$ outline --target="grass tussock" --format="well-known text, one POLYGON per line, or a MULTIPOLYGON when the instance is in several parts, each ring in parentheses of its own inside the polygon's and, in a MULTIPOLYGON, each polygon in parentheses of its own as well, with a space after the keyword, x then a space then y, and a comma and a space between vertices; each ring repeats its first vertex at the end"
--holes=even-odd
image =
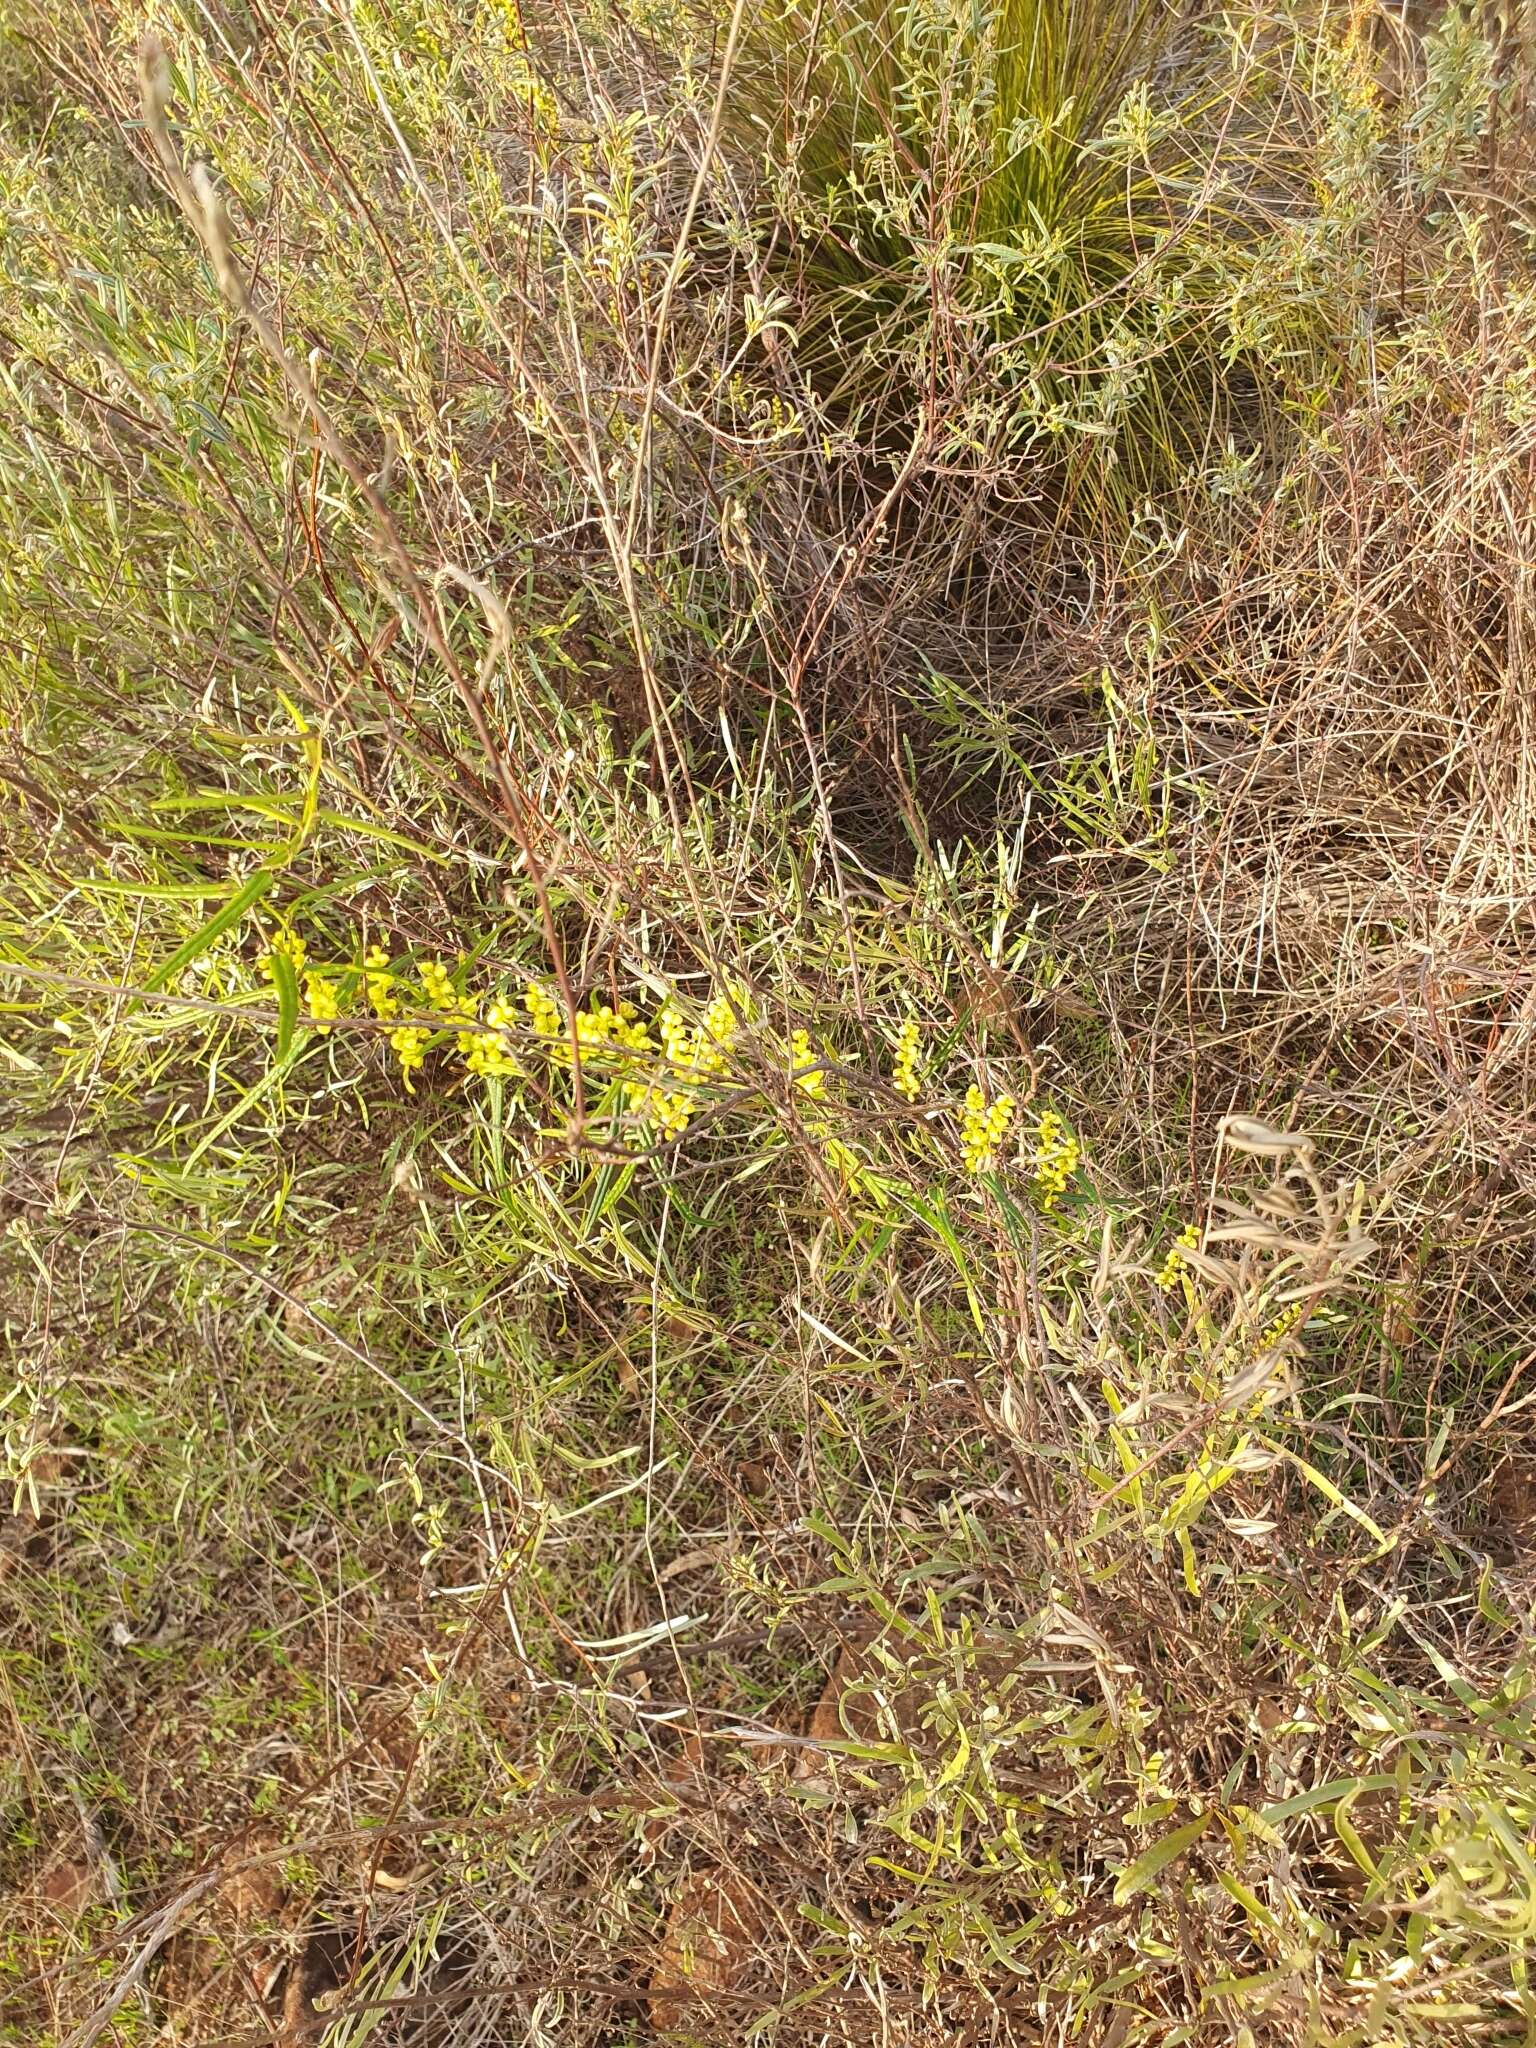
POLYGON ((1491 11, 1174 10, 1107 0, 561 8, 419 0, 171 9, 5 0, 0 163, 0 692, 3 1441, 3 2038, 32 2044, 985 2043, 1435 2048, 1533 2039, 1536 1452, 1531 1451, 1533 270, 1529 41, 1491 11))

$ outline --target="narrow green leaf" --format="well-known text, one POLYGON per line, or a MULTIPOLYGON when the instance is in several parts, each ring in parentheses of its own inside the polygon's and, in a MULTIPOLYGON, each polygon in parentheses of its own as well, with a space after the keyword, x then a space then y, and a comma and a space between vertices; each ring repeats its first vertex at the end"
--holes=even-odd
POLYGON ((362 819, 321 807, 315 811, 315 822, 330 825, 352 834, 404 850, 419 858, 429 860, 441 865, 450 864, 448 855, 417 840, 362 819))
POLYGON ((1382 1553, 1392 1548, 1395 1537, 1389 1538, 1371 1516, 1349 1499, 1322 1471, 1290 1448, 1268 1437, 1259 1437, 1258 1441, 1292 1464, 1323 1496, 1366 1531, 1381 1547, 1382 1553))
POLYGON ((146 980, 144 986, 149 992, 161 988, 225 931, 233 925, 270 891, 276 879, 273 869, 260 869, 247 880, 231 899, 146 980))
POLYGON ((299 994, 296 970, 293 960, 285 953, 274 951, 270 963, 277 999, 279 1016, 277 1042, 277 1057, 279 1061, 286 1060, 292 1046, 299 1015, 299 994))
POLYGON ((897 1199, 933 1231, 948 1253, 965 1290, 972 1317, 979 1331, 986 1330, 980 1302, 964 1251, 949 1219, 943 1195, 935 1195, 931 1201, 918 1195, 915 1190, 898 1189, 897 1199))
POLYGON ((268 818, 291 829, 294 823, 292 805, 285 800, 266 797, 253 792, 205 790, 189 794, 160 797, 152 800, 148 807, 152 812, 164 814, 206 811, 217 814, 246 811, 268 818))
MULTIPOLYGON (((228 880, 178 884, 153 884, 137 881, 123 881, 101 877, 92 877, 74 885, 84 893, 150 900, 181 901, 205 901, 227 897, 228 880)), ((221 843, 249 849, 253 841, 226 841, 221 843)), ((179 845, 189 843, 180 835, 166 835, 175 838, 179 845)), ((131 831, 135 828, 117 826, 114 820, 114 830, 131 831)), ((136 836, 152 836, 145 827, 136 836)), ((265 844, 262 850, 272 850, 265 844)))
POLYGON ((1358 1794, 1352 1790, 1339 1803, 1333 1817, 1335 1831, 1340 1841, 1353 1859, 1373 1883, 1379 1879, 1378 1867, 1366 1844, 1350 1818, 1350 1810, 1358 1794))
POLYGON ((1392 1776, 1379 1774, 1360 1778, 1344 1778, 1332 1780, 1286 1800, 1260 1809, 1259 1818, 1268 1825, 1276 1825, 1285 1820, 1369 1791, 1397 1789, 1397 1779, 1392 1776))
POLYGON ((274 1061, 270 1068, 242 1092, 231 1108, 207 1127, 182 1164, 188 1169, 195 1165, 214 1144, 275 1085, 282 1082, 291 1060, 281 1058, 274 1061))
POLYGON ((1208 1816, 1203 1816, 1178 1828, 1154 1843, 1121 1872, 1114 1885, 1113 1904, 1122 1905, 1139 1892, 1146 1889, 1204 1833, 1208 1823, 1208 1816))

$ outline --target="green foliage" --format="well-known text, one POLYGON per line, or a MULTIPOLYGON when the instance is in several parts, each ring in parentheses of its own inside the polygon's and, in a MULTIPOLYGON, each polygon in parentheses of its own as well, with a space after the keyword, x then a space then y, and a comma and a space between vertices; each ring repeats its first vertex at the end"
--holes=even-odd
POLYGON ((808 374, 833 418, 917 431, 914 401, 926 394, 954 455, 978 466, 1029 459, 1060 477, 1056 490, 1095 505, 1108 487, 1121 507, 1206 459, 1234 431, 1246 437, 1262 426, 1262 392, 1232 371, 1238 348, 1225 319, 1278 197, 1285 161, 1249 104, 1257 62, 1238 23, 1204 30, 1153 0, 1021 0, 993 9, 923 0, 865 7, 855 1, 818 12, 814 28, 793 8, 761 40, 776 53, 744 90, 759 123, 776 126, 777 202, 791 231, 786 314, 808 374))

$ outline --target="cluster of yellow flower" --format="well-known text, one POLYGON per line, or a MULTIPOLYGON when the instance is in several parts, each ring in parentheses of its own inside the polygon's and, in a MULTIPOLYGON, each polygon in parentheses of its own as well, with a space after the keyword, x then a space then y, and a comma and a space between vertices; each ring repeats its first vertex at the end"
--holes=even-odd
POLYGON ((1042 1209, 1049 1210, 1055 1207, 1077 1170, 1081 1157, 1078 1142, 1057 1113, 1048 1109, 1041 1112, 1038 1124, 1033 1166, 1042 1209))
POLYGON ((712 997, 697 1030, 690 1026, 672 1002, 665 1003, 655 1022, 666 1062, 676 1073, 709 1077, 723 1073, 746 1010, 744 992, 735 990, 712 997))
MULTIPOLYGON (((617 1006, 598 1002, 574 1015, 576 1041, 583 1054, 613 1051, 630 1067, 639 1058, 655 1057, 658 1045, 634 1004, 622 1000, 617 1006)), ((664 1140, 681 1136, 691 1119, 695 1102, 688 1092, 659 1085, 653 1078, 629 1072, 621 1082, 625 1110, 640 1123, 651 1125, 664 1140)), ((664 1059, 680 1077, 697 1072, 693 1057, 698 1039, 669 1005, 656 1020, 664 1059)))
MULTIPOLYGON (((638 1135, 646 1129, 663 1142, 682 1136, 698 1110, 700 1086, 728 1073, 735 1045, 753 1015, 746 990, 732 982, 713 994, 696 1024, 669 998, 648 1025, 631 1001, 595 1001, 568 1016, 560 995, 544 982, 528 980, 517 997, 499 993, 483 1007, 456 985, 456 970, 433 958, 399 974, 383 944, 373 944, 362 957, 362 989, 374 1017, 390 1025, 389 1042, 408 1092, 432 1045, 450 1037, 468 1074, 489 1080, 526 1076, 517 1041, 530 1027, 552 1065, 569 1067, 574 1055, 598 1057, 638 1135)), ((1013 1094, 989 1098, 974 1082, 966 1091, 960 1118, 961 1157, 968 1172, 981 1175, 994 1169, 1018 1110, 1013 1094)), ((307 965, 305 942, 286 927, 274 936, 262 967, 271 980, 277 956, 304 973, 307 1013, 322 1032, 338 1018, 348 983, 307 965)), ((1080 1163, 1079 1146, 1057 1113, 1048 1110, 1040 1116, 1033 1166, 1043 1209, 1055 1207, 1080 1163)), ((826 1098, 828 1077, 822 1050, 809 1029, 793 1027, 786 1050, 789 1083, 799 1096, 819 1103, 826 1098)), ((891 1085, 910 1103, 921 1096, 922 1025, 909 1014, 892 1037, 891 1085)), ((822 1122, 809 1126, 833 1169, 850 1185, 863 1173, 861 1162, 822 1122)), ((1176 1245, 1166 1261, 1158 1284, 1171 1288, 1183 1264, 1176 1245)))
POLYGON ((309 970, 305 976, 305 1000, 308 1013, 321 1032, 326 1032, 341 1012, 336 985, 325 975, 315 970, 309 970))
MULTIPOLYGON (((471 1074, 505 1078, 522 1071, 509 1045, 508 1034, 519 1028, 518 1006, 506 997, 497 997, 486 1010, 484 1025, 459 1031, 456 1044, 471 1074)), ((574 1012, 574 1036, 578 1048, 583 1054, 611 1047, 634 1053, 655 1050, 650 1035, 633 1005, 622 1001, 617 1007, 599 1002, 574 1012)), ((530 981, 525 986, 520 1001, 537 1036, 551 1042, 550 1057, 569 1063, 569 1040, 559 1000, 542 984, 530 981)))
POLYGON ((796 1088, 813 1099, 821 1099, 825 1094, 826 1072, 819 1062, 819 1056, 808 1031, 797 1027, 792 1033, 789 1062, 791 1079, 796 1088))
POLYGON ((694 1099, 686 1090, 669 1090, 646 1081, 626 1082, 624 1091, 626 1108, 639 1121, 652 1125, 663 1140, 678 1138, 686 1131, 693 1115, 694 1099))
POLYGON ((979 1086, 973 1083, 967 1089, 961 1121, 961 1146, 963 1162, 969 1171, 979 1173, 990 1171, 996 1162, 997 1151, 1011 1124, 1016 1106, 1012 1094, 1003 1094, 989 1105, 979 1086))
MULTIPOLYGON (((635 1117, 654 1126, 661 1137, 669 1140, 683 1135, 696 1108, 690 1084, 722 1074, 727 1068, 730 1049, 749 1010, 745 991, 737 987, 712 997, 697 1028, 691 1027, 673 1002, 665 1002, 655 1020, 663 1066, 685 1086, 670 1088, 648 1080, 635 1080, 625 1083, 625 1105, 635 1117)), ((634 1020, 633 1006, 621 1005, 629 1020, 627 1035, 619 1042, 633 1052, 651 1052, 656 1048, 646 1027, 634 1020)))
POLYGON ((453 1012, 457 1007, 457 996, 449 970, 438 960, 428 960, 419 966, 418 975, 429 1006, 435 1010, 453 1012))
POLYGON ((654 1051, 654 1041, 632 1002, 623 1001, 617 1007, 604 1003, 597 1003, 575 1013, 576 1036, 579 1047, 584 1051, 607 1047, 637 1053, 654 1051))
MULTIPOLYGON (((396 980, 389 954, 381 945, 375 944, 364 955, 364 984, 368 1002, 375 1016, 382 1021, 399 1019, 402 1004, 395 992, 396 980)), ((432 1032, 427 1027, 398 1024, 389 1034, 389 1044, 396 1057, 406 1090, 413 1093, 412 1076, 424 1066, 426 1048, 432 1032)))
POLYGON ((675 1070, 683 1071, 692 1069, 695 1035, 673 1004, 669 1002, 663 1006, 656 1019, 656 1026, 666 1063, 675 1070))
POLYGON ((1165 1293, 1171 1292, 1187 1268, 1186 1252, 1198 1248, 1200 1232, 1196 1224, 1187 1224, 1181 1231, 1168 1250, 1156 1277, 1156 1285, 1165 1293))
POLYGON ((488 1005, 483 1026, 458 1031, 456 1040, 457 1048, 471 1074, 488 1078, 504 1078, 518 1074, 520 1069, 508 1042, 508 1035, 520 1027, 517 1006, 506 997, 498 997, 488 1005))
POLYGON ((404 1084, 408 1093, 413 1091, 411 1076, 424 1066, 427 1043, 432 1035, 428 1027, 398 1025, 389 1033, 389 1043, 397 1058, 404 1084))
POLYGON ((745 997, 740 990, 715 995, 706 1009, 698 1037, 696 1060, 701 1072, 717 1074, 725 1070, 729 1050, 735 1040, 746 1011, 745 997))
POLYGON ((542 1037, 558 1036, 562 1030, 562 1018, 560 1004, 553 994, 541 984, 529 981, 525 987, 522 999, 536 1033, 542 1037))
POLYGON ((892 1085, 908 1102, 915 1102, 920 1091, 918 1064, 920 1048, 920 1028, 917 1018, 909 1016, 902 1024, 895 1043, 892 1074, 892 1085))
POLYGON ((393 993, 394 976, 390 964, 390 957, 382 946, 376 944, 369 948, 364 958, 365 988, 368 1001, 376 1017, 387 1020, 399 1014, 399 1004, 393 993))
POLYGON ((1262 1329, 1254 1351, 1260 1353, 1276 1346, 1303 1320, 1308 1303, 1298 1301, 1289 1304, 1262 1329))

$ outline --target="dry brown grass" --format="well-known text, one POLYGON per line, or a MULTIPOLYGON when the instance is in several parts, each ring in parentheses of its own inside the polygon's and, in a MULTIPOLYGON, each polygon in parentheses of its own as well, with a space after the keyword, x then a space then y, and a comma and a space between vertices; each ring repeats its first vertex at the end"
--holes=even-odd
MULTIPOLYGON (((881 244, 901 314, 829 384, 804 194, 774 186, 719 23, 685 10, 520 19, 413 0, 325 15, 265 5, 176 26, 181 82, 134 101, 135 18, 20 0, 6 268, 6 618, 28 667, 4 701, 17 859, 0 900, 16 1093, 0 1265, 21 1363, 3 1413, 13 1510, 1 1533, 12 2038, 33 2042, 612 2048, 663 2033, 694 2042, 1505 2047, 1531 2028, 1531 1289, 1533 336, 1530 119, 1515 55, 1361 16, 1182 23, 1179 47, 1241 82, 1186 146, 1233 173, 1179 197, 1174 245, 1222 349, 1153 351, 1154 417, 1179 416, 1176 473, 1030 426, 1029 368, 1082 380, 951 251, 937 290, 926 226, 881 244), (308 1034, 258 968, 281 921, 340 986, 381 943, 401 978, 462 949, 475 999, 533 977, 577 1003, 739 995, 750 1026, 679 1143, 602 1121, 611 1072, 508 1030, 524 1076, 495 1095, 461 1073, 448 1030, 407 1094, 381 1015, 308 1034), (1065 1203, 1048 1203, 1025 1138, 990 1180, 958 1164, 959 1103, 968 1081, 1068 1115, 1086 1154, 1065 1203), (1219 1141, 1233 1111, 1310 1135, 1274 1182, 1219 1141), (926 1061, 916 1109, 892 1087, 891 1041, 914 1013, 926 1061), (1220 1224, 1244 1229, 1156 1281, 1180 1223, 1220 1224), (256 863, 270 891, 225 932, 206 920, 256 863), (797 1089, 783 1051, 791 1025, 812 1035, 825 1090, 797 1089)), ((974 106, 923 173, 965 221, 974 106)), ((1096 235, 1123 236, 1112 184, 1095 179, 1096 235)))

